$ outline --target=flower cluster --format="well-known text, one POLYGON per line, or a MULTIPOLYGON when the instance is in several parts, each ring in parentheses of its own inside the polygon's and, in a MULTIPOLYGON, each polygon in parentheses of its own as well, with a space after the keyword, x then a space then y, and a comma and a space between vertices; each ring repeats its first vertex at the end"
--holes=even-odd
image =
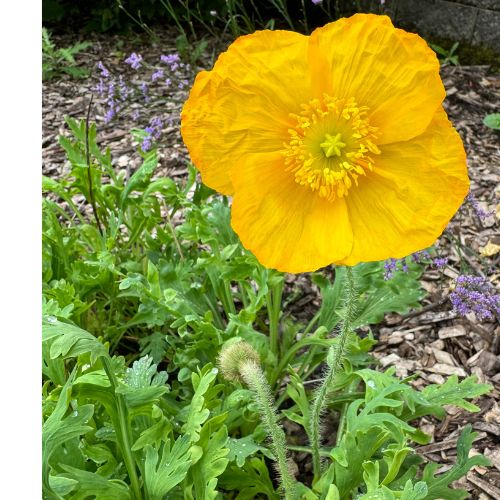
POLYGON ((445 268, 448 262, 448 258, 444 257, 437 257, 433 258, 428 250, 422 250, 412 254, 408 257, 400 259, 391 258, 385 261, 384 266, 384 280, 389 280, 393 278, 395 272, 399 270, 405 272, 409 272, 408 260, 413 263, 430 265, 435 268, 441 270, 445 268))
POLYGON ((129 64, 134 70, 138 70, 141 66, 142 60, 142 56, 135 53, 132 53, 129 57, 125 59, 125 63, 129 64))
POLYGON ((470 204, 472 207, 475 214, 481 222, 483 222, 489 217, 495 213, 493 211, 487 212, 483 209, 481 207, 477 199, 472 193, 473 192, 469 192, 469 193, 466 198, 466 199, 470 204))
POLYGON ((141 147, 142 151, 146 152, 151 149, 153 140, 154 139, 158 140, 161 137, 163 125, 163 121, 160 118, 156 117, 150 120, 149 126, 144 129, 147 134, 143 140, 141 147))
MULTIPOLYGON (((141 81, 137 82, 137 73, 134 79, 126 81, 123 74, 115 75, 100 61, 97 66, 99 77, 98 83, 92 88, 97 94, 104 109, 104 120, 106 125, 121 115, 134 103, 139 102, 143 104, 154 104, 155 98, 169 97, 174 87, 181 90, 189 86, 189 81, 186 77, 190 71, 190 66, 182 62, 178 53, 161 55, 158 65, 152 66, 145 61, 142 55, 134 52, 124 59, 124 63, 136 71, 141 69, 146 73, 141 81)), ((169 116, 152 118, 145 129, 147 135, 143 140, 141 148, 144 151, 150 150, 154 142, 160 139, 164 125, 173 126, 179 119, 172 112, 169 116)), ((142 113, 133 105, 129 115, 135 121, 139 121, 142 113)))
POLYGON ((484 278, 479 276, 461 275, 456 280, 456 286, 454 290, 450 295, 450 300, 454 309, 459 315, 464 316, 470 313, 474 313, 478 320, 492 319, 495 315, 500 314, 500 296, 495 290, 491 283, 484 278))

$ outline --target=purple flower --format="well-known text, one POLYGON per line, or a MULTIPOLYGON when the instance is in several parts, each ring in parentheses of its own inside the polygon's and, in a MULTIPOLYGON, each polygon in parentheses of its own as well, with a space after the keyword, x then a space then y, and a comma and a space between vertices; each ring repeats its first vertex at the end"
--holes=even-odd
POLYGON ((104 82, 102 78, 101 79, 100 77, 99 82, 93 89, 94 90, 98 93, 99 97, 103 97, 105 93, 105 87, 104 82))
POLYGON ((152 74, 151 79, 152 81, 156 81, 158 79, 163 78, 164 74, 163 69, 162 71, 161 69, 156 71, 152 74))
POLYGON ((185 87, 187 87, 189 83, 188 80, 184 79, 185 80, 181 80, 178 84, 178 88, 181 90, 185 87))
POLYGON ((110 107, 106 113, 104 121, 107 124, 115 117, 116 113, 115 109, 114 107, 110 107))
POLYGON ((466 198, 466 199, 471 205, 476 215, 480 220, 480 221, 484 222, 486 218, 487 218, 494 214, 493 210, 492 212, 487 212, 481 208, 478 201, 474 195, 470 191, 469 193, 466 198))
POLYGON ((321 4, 323 0, 311 0, 314 5, 317 5, 321 4))
POLYGON ((461 275, 456 280, 456 287, 450 295, 450 300, 453 306, 454 311, 463 316, 469 313, 473 312, 480 321, 486 319, 493 319, 495 314, 500 314, 500 297, 490 282, 483 277, 467 275, 461 275))
POLYGON ((161 61, 168 65, 170 70, 174 72, 179 68, 180 58, 179 54, 175 53, 176 54, 166 55, 161 55, 161 58, 160 56, 161 61))
POLYGON ((384 263, 384 280, 388 280, 393 278, 394 273, 397 269, 397 259, 391 258, 384 263))
POLYGON ((151 135, 147 135, 146 138, 145 136, 141 145, 141 148, 143 152, 146 152, 150 150, 152 145, 152 137, 151 135))
POLYGON ((170 87, 172 83, 171 79, 169 78, 168 77, 165 81, 165 85, 168 87, 170 87))
POLYGON ((124 102, 126 101, 130 93, 130 89, 128 87, 125 83, 122 75, 120 75, 118 84, 119 86, 119 92, 121 101, 124 102))
POLYGON ((150 120, 149 126, 144 129, 147 134, 143 140, 141 147, 142 151, 145 152, 151 149, 152 145, 153 139, 158 140, 161 136, 162 131, 163 127, 163 123, 162 119, 158 117, 155 117, 150 120))
POLYGON ((438 257, 433 259, 433 266, 439 269, 441 269, 445 268, 448 262, 448 258, 444 257, 438 257))
POLYGON ((109 76, 109 72, 107 68, 105 67, 101 61, 99 61, 97 66, 98 68, 101 72, 101 76, 104 78, 108 78, 109 76))
POLYGON ((412 254, 411 256, 411 260, 416 263, 421 263, 425 260, 431 258, 430 253, 426 250, 422 250, 424 251, 419 251, 412 254))
POLYGON ((125 58, 125 63, 129 64, 134 70, 136 70, 140 68, 142 59, 143 59, 141 55, 134 52, 126 59, 125 58))
POLYGON ((177 62, 177 63, 180 62, 180 58, 179 54, 175 53, 174 54, 166 55, 161 55, 160 60, 168 65, 170 65, 177 62))

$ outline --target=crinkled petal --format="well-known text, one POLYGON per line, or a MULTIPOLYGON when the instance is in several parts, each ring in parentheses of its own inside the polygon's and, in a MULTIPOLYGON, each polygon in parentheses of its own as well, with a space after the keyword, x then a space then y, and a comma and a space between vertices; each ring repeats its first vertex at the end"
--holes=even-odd
POLYGON ((308 77, 307 52, 308 37, 297 33, 285 31, 260 31, 237 39, 219 59, 212 70, 199 73, 183 109, 181 119, 181 133, 194 164, 200 171, 205 184, 225 194, 233 194, 228 168, 241 157, 251 153, 277 151, 283 148, 283 142, 287 140, 287 130, 293 122, 288 114, 300 111, 300 103, 310 100, 310 85, 308 77))
POLYGON ((409 141, 385 146, 377 159, 374 171, 361 180, 359 186, 350 190, 346 198, 354 241, 351 254, 342 263, 348 265, 354 265, 362 261, 374 261, 390 258, 400 258, 433 245, 461 204, 469 189, 465 152, 461 139, 448 120, 445 111, 440 109, 428 129, 420 136, 409 141))
POLYGON ((263 265, 280 271, 293 273, 313 271, 347 257, 352 248, 352 234, 344 199, 339 199, 332 203, 321 198, 307 187, 298 185, 291 174, 284 170, 281 154, 256 154, 247 156, 232 168, 232 177, 235 193, 232 208, 231 222, 243 245, 254 254, 263 265))
POLYGON ((356 102, 369 108, 370 124, 379 128, 377 145, 407 140, 422 134, 425 130, 445 97, 445 91, 439 75, 439 63, 435 54, 419 36, 394 28, 388 17, 369 14, 358 14, 351 17, 338 20, 314 31, 310 38, 310 59, 314 78, 316 94, 326 93, 337 98, 355 98, 356 102))

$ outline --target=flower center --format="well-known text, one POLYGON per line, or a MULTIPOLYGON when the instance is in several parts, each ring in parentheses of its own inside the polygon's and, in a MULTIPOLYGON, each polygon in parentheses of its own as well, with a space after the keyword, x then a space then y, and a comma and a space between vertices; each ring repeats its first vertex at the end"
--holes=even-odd
POLYGON ((333 138, 328 132, 325 136, 325 141, 319 145, 324 151, 326 157, 328 158, 332 156, 341 156, 341 149, 347 145, 340 140, 342 134, 338 133, 333 138))
POLYGON ((319 196, 332 201, 337 197, 344 197, 351 187, 358 184, 358 177, 366 174, 366 170, 372 170, 373 164, 372 155, 380 154, 380 151, 373 141, 377 138, 376 134, 377 128, 370 125, 367 116, 368 107, 358 105, 354 99, 335 99, 325 94, 322 99, 315 99, 306 104, 301 105, 302 113, 289 115, 298 122, 295 127, 288 130, 291 139, 282 152, 285 159, 286 170, 292 172, 297 183, 318 192, 319 196))

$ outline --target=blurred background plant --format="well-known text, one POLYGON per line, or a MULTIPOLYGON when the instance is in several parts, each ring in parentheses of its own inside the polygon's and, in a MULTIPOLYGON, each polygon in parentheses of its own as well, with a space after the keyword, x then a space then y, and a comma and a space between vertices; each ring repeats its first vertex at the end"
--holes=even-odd
POLYGON ((50 33, 46 28, 42 28, 42 80, 47 80, 65 74, 75 78, 82 78, 88 76, 90 72, 87 68, 79 66, 75 60, 75 56, 92 45, 90 42, 78 42, 68 47, 57 48, 52 41, 50 33))

